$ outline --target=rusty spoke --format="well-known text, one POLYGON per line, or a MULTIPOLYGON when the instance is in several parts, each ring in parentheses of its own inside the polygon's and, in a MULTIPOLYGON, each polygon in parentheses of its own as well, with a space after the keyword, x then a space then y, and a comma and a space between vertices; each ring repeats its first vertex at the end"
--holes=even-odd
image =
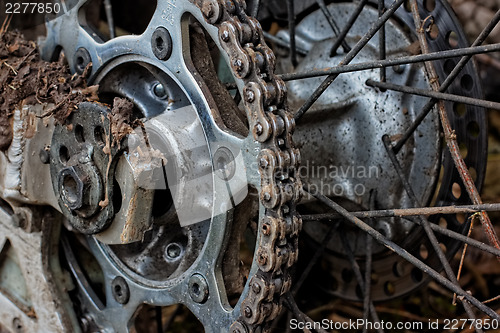
POLYGON ((430 97, 437 100, 454 102, 481 107, 489 109, 500 110, 500 103, 474 98, 469 97, 450 94, 432 90, 427 90, 385 82, 378 82, 370 79, 365 82, 369 86, 376 87, 381 89, 390 90, 421 96, 430 97))
MULTIPOLYGON (((349 64, 379 30, 398 8, 402 5, 405 0, 396 0, 392 6, 380 17, 370 29, 342 60, 338 65, 345 65, 349 64)), ((330 85, 335 81, 339 74, 331 74, 323 82, 311 95, 295 114, 295 120, 299 121, 303 116, 319 98, 330 85)))
POLYGON ((387 238, 379 232, 360 219, 352 215, 341 206, 332 200, 321 194, 311 190, 307 184, 304 184, 303 189, 324 204, 338 213, 347 221, 368 234, 373 237, 374 240, 383 245, 390 250, 396 253, 419 269, 426 273, 436 281, 451 291, 456 293, 464 299, 463 304, 467 301, 492 318, 500 320, 500 315, 468 293, 459 286, 444 277, 438 272, 411 254, 405 249, 387 238))
MULTIPOLYGON (((316 0, 316 1, 327 20, 334 33, 335 36, 339 36, 339 29, 333 18, 333 17, 326 5, 324 1, 325 0, 316 0)), ((344 37, 340 42, 342 46, 345 53, 348 53, 351 49, 344 37)))
MULTIPOLYGON (((423 108, 416 118, 400 139, 393 147, 394 151, 398 153, 404 145, 431 111, 438 100, 436 99, 431 99, 423 108)), ((458 63, 440 86, 437 90, 443 93, 448 89, 458 76, 462 70, 472 58, 471 54, 462 57, 458 63)), ((500 20, 500 9, 479 35, 472 45, 472 47, 477 47, 483 44, 483 43, 497 25, 500 20)), ((424 53, 424 55, 429 54, 428 48, 424 53)))
MULTIPOLYGON (((471 201, 475 204, 482 204, 482 200, 466 165, 461 155, 455 133, 451 126, 443 101, 437 103, 446 142, 456 167, 465 186, 471 201)), ((421 21, 416 0, 411 0, 411 7, 421 48, 424 54, 429 52, 427 41, 421 21)), ((487 236, 491 244, 500 250, 500 242, 487 213, 483 210, 480 215, 480 220, 485 230, 487 236)), ((442 89, 439 83, 435 69, 431 62, 425 62, 426 69, 432 89, 436 91, 442 89)), ((500 20, 500 10, 497 14, 500 20)))
POLYGON ((296 39, 296 24, 295 17, 294 0, 287 0, 288 20, 289 24, 290 42, 290 51, 291 61, 294 67, 297 66, 298 62, 297 56, 296 39))
MULTIPOLYGON (((340 74, 372 69, 383 67, 390 67, 394 66, 414 63, 418 63, 426 61, 458 57, 496 52, 500 51, 500 43, 482 46, 474 46, 452 50, 448 50, 423 54, 395 58, 368 62, 362 62, 354 64, 342 65, 294 73, 289 73, 278 75, 285 81, 299 80, 316 77, 322 77, 334 74, 340 74)), ((282 40, 272 35, 266 34, 266 38, 274 42, 277 42, 280 46, 289 47, 289 44, 282 40)), ((306 51, 302 50, 303 54, 307 53, 306 51)), ((298 48, 299 53, 302 52, 298 48)))

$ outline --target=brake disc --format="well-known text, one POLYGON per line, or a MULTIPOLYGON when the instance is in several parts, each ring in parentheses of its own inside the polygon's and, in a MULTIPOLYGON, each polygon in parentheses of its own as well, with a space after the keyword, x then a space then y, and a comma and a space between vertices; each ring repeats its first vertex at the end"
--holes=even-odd
MULTIPOLYGON (((305 115, 294 137, 302 151, 303 163, 299 174, 317 191, 333 198, 351 211, 414 207, 386 154, 381 138, 389 132, 395 142, 416 117, 426 102, 426 98, 389 91, 378 91, 364 84, 368 79, 379 80, 379 69, 365 71, 342 74, 305 115), (376 207, 369 207, 373 199, 376 207)), ((443 153, 438 113, 434 110, 419 127, 417 131, 397 155, 421 205, 450 205, 470 203, 448 150, 443 153)), ((346 237, 354 254, 362 264, 366 254, 366 238, 354 226, 332 236, 322 263, 324 270, 317 274, 325 290, 339 297, 354 300, 362 299, 361 289, 357 283, 341 239, 346 237)), ((317 68, 327 68, 343 59, 342 47, 333 58, 329 56, 335 37, 325 16, 317 9, 308 11, 296 27, 296 47, 305 54, 294 69, 288 57, 278 58, 279 72, 305 72, 317 68)), ((478 188, 482 186, 486 165, 487 131, 485 109, 446 101, 448 115, 464 153, 466 164, 476 175, 475 181, 478 188)), ((384 300, 410 292, 426 281, 424 274, 397 255, 379 244, 373 247, 372 299, 384 300)), ((429 46, 435 52, 468 45, 459 23, 446 1, 437 1, 434 8, 427 7, 427 2, 418 1, 422 18, 433 24, 427 25, 429 46)), ((373 227, 431 266, 439 270, 439 264, 436 257, 426 255, 431 247, 423 232, 418 230, 412 222, 402 218, 377 219, 373 227)), ((387 56, 391 58, 411 54, 416 39, 414 23, 408 8, 400 8, 386 25, 387 56)), ((430 89, 423 65, 407 65, 387 68, 387 81, 419 88, 430 89)), ((448 91, 453 94, 481 98, 482 94, 477 73, 473 64, 469 64, 448 91)), ((313 78, 287 83, 289 102, 295 107, 301 106, 312 91, 321 84, 323 78, 313 78)), ((376 21, 379 14, 375 3, 366 6, 346 37, 347 43, 352 46, 364 35, 372 22, 376 21)), ((308 222, 304 227, 309 251, 315 251, 330 227, 320 222, 308 222)), ((340 2, 327 6, 334 20, 341 27, 345 26, 358 4, 349 2, 340 2)), ((379 39, 374 37, 355 59, 353 63, 377 60, 379 56, 379 39)), ((446 215, 432 220, 445 225, 453 231, 466 232, 464 216, 446 215)), ((456 64, 456 60, 444 60, 434 62, 442 82, 456 64)), ((459 244, 449 239, 439 239, 448 256, 453 256, 459 244)), ((304 213, 323 213, 312 199, 298 208, 304 213)), ((291 40, 288 32, 283 29, 278 35, 283 41, 291 40)))
POLYGON ((65 14, 47 23, 47 36, 40 46, 45 59, 54 59, 63 51, 72 72, 88 73, 90 83, 98 85, 101 101, 111 106, 82 107, 54 132, 52 160, 59 159, 51 173, 61 210, 68 220, 68 228, 91 235, 84 237, 68 234, 62 238, 68 267, 76 283, 78 292, 74 299, 83 328, 125 332, 129 330, 138 307, 143 304, 158 305, 185 304, 209 331, 252 332, 274 319, 281 309, 281 296, 291 288, 289 270, 297 258, 297 236, 302 223, 295 211, 295 203, 300 197, 301 186, 296 174, 300 154, 291 141, 295 123, 287 111, 284 83, 273 74, 275 57, 265 44, 259 23, 246 15, 244 1, 160 1, 146 31, 140 36, 123 36, 105 42, 80 18, 89 1, 80 0, 67 5, 65 14), (239 272, 238 245, 245 227, 254 215, 258 222, 254 257, 246 280, 239 272), (131 100, 132 117, 117 122, 124 126, 129 140, 121 140, 112 129, 118 115, 117 100, 131 100), (238 107, 219 79, 215 66, 217 62, 230 75, 244 101, 238 107), (104 287, 98 291, 89 275, 85 261, 77 255, 86 249, 96 261, 102 273, 97 279, 104 287), (244 220, 238 207, 247 200, 248 191, 257 193, 255 213, 244 220), (241 295, 236 305, 230 306, 228 289, 241 295), (134 134, 131 127, 134 118, 140 123, 134 134), (66 168, 82 170, 85 166, 86 173, 70 172, 66 168), (71 155, 61 160, 61 149, 71 155), (103 213, 106 209, 114 214, 103 213))

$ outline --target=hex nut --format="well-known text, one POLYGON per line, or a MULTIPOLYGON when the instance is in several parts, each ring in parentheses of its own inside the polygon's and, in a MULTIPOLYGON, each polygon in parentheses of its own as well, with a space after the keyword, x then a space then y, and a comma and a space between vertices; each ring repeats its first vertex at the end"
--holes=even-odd
POLYGON ((59 175, 59 180, 60 198, 63 204, 67 206, 71 211, 77 210, 83 207, 84 187, 84 180, 81 176, 74 167, 69 167, 62 170, 59 175))

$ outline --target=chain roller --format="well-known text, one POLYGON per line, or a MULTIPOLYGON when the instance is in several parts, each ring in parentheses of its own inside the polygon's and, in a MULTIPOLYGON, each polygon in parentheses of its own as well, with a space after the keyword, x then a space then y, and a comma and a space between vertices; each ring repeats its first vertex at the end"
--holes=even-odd
POLYGON ((284 82, 274 74, 276 59, 272 51, 265 43, 261 25, 256 19, 247 16, 245 12, 245 2, 241 0, 192 0, 202 11, 208 23, 215 25, 218 29, 221 45, 228 55, 230 67, 235 77, 243 81, 243 97, 251 132, 255 140, 259 142, 263 148, 258 158, 259 169, 261 177, 260 201, 265 209, 265 216, 260 223, 260 243, 256 251, 259 270, 251 279, 249 290, 242 302, 240 318, 231 326, 230 332, 239 333, 254 332, 260 327, 264 327, 277 316, 281 308, 281 298, 290 288, 292 282, 288 270, 298 259, 298 237, 302 224, 301 218, 296 214, 295 208, 296 202, 300 199, 301 189, 300 179, 296 174, 300 159, 299 151, 295 147, 292 139, 295 123, 286 106, 286 87, 284 82))

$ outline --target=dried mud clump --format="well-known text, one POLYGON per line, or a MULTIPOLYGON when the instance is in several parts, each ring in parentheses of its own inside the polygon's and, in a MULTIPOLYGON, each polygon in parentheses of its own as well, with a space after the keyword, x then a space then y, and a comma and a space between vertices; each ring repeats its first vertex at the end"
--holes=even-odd
MULTIPOLYGON (((43 116, 46 117, 53 116, 57 122, 63 124, 70 114, 77 109, 78 104, 85 101, 97 101, 97 86, 88 87, 85 78, 87 73, 73 76, 62 58, 59 62, 48 62, 41 60, 35 43, 24 39, 23 35, 17 32, 5 32, 0 35, 0 150, 5 150, 9 147, 12 140, 12 115, 15 109, 21 108, 25 105, 40 104, 47 104, 47 110, 43 116)), ((91 68, 87 67, 86 72, 91 68)))
POLYGON ((134 104, 130 101, 128 99, 116 97, 113 102, 113 107, 109 116, 111 123, 111 132, 114 139, 113 145, 120 143, 124 137, 133 132, 132 124, 134 123, 133 114, 134 108, 134 104))

